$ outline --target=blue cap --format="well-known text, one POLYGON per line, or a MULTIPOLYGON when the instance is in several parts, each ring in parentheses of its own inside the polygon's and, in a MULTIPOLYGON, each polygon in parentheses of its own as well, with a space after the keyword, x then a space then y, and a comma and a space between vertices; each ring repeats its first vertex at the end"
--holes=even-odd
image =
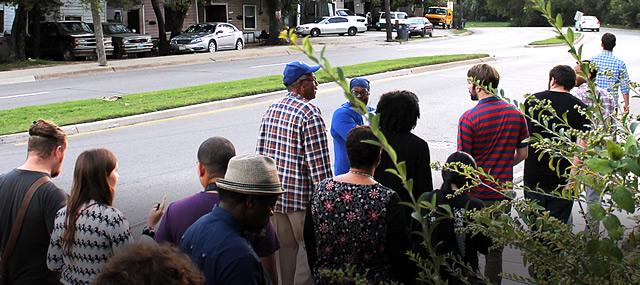
POLYGON ((320 69, 320 66, 310 66, 303 63, 299 61, 295 61, 286 65, 283 74, 283 82, 285 86, 289 86, 301 77, 301 76, 315 72, 320 69))
POLYGON ((370 89, 370 85, 368 80, 364 78, 358 77, 351 79, 350 84, 350 89, 352 90, 356 87, 360 87, 365 88, 368 92, 370 89))

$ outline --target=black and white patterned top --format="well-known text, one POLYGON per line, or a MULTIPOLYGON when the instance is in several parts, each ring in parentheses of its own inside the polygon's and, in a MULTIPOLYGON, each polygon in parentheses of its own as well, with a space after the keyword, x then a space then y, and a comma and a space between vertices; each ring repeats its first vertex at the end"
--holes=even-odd
POLYGON ((66 228, 66 219, 67 207, 63 208, 57 212, 47 256, 47 265, 50 270, 61 271, 61 284, 91 284, 106 262, 116 249, 133 242, 128 221, 120 211, 108 205, 99 204, 94 201, 91 201, 79 211, 76 223, 76 232, 74 238, 74 243, 69 254, 63 249, 62 237, 66 228))

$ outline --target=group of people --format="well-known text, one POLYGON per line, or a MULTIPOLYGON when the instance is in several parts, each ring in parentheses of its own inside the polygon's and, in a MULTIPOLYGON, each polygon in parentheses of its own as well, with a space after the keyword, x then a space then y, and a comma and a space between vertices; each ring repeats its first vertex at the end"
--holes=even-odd
MULTIPOLYGON (((70 196, 49 179, 59 175, 67 147, 67 135, 51 121, 36 120, 30 129, 26 163, 0 177, 0 235, 3 249, 0 261, 0 278, 7 284, 340 284, 329 272, 350 269, 370 284, 393 280, 403 284, 415 284, 418 269, 405 252, 423 253, 420 236, 410 234, 422 227, 412 216, 411 209, 400 204, 423 195, 441 205, 447 203, 456 215, 441 218, 435 213, 427 213, 428 221, 436 221, 431 240, 438 254, 452 253, 459 256, 474 270, 478 270, 478 252, 486 256, 485 276, 497 285, 501 282, 502 250, 491 246, 491 239, 481 235, 461 235, 459 229, 466 225, 464 211, 481 208, 506 198, 504 185, 513 181, 513 166, 525 160, 524 185, 550 193, 566 184, 562 176, 548 168, 549 158, 527 144, 526 139, 532 134, 551 136, 531 120, 546 111, 531 107, 545 99, 557 113, 566 114, 571 128, 582 130, 589 129, 590 121, 576 109, 602 102, 608 116, 617 110, 617 86, 622 83, 623 110, 628 111, 628 78, 622 62, 611 54, 616 37, 606 32, 602 38, 603 53, 590 60, 601 71, 589 70, 600 86, 596 102, 589 97, 585 81, 570 66, 559 65, 549 71, 549 89, 532 95, 525 101, 527 116, 495 94, 501 77, 496 69, 488 64, 474 65, 467 73, 469 95, 478 104, 462 114, 459 120, 457 150, 446 161, 481 169, 493 178, 458 195, 450 195, 471 184, 470 178, 449 169, 442 170, 443 183, 437 190, 433 186, 428 142, 412 133, 420 116, 419 97, 409 91, 394 91, 383 94, 375 108, 360 109, 357 102, 347 102, 334 111, 329 132, 319 108, 313 104, 318 84, 314 74, 320 67, 291 62, 284 68, 283 81, 289 93, 269 106, 261 120, 255 154, 237 155, 233 143, 222 137, 212 137, 202 143, 197 152, 197 174, 202 188, 194 194, 168 205, 163 201, 151 207, 142 240, 152 239, 156 242, 134 243, 126 216, 113 206, 118 180, 118 160, 107 148, 83 151, 76 160, 70 196), (364 118, 368 111, 379 115, 379 126, 399 161, 405 161, 407 178, 412 180, 412 193, 408 192, 400 178, 386 169, 393 167, 393 159, 374 141, 378 140, 364 118), (334 138, 333 168, 328 145, 328 133, 334 138), (614 77, 602 79, 602 70, 615 68, 614 77)), ((566 222, 571 213, 572 202, 527 191, 525 196, 538 202, 560 220, 566 222)), ((367 105, 371 88, 368 79, 354 78, 349 82, 353 98, 367 105)), ((453 285, 459 282, 455 274, 444 269, 443 274, 453 285)), ((566 171, 570 163, 567 159, 561 161, 559 174, 566 171)))

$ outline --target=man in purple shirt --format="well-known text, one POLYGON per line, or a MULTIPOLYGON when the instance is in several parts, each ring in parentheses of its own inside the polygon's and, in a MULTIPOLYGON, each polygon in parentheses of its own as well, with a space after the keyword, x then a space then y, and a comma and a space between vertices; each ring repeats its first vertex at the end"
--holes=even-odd
MULTIPOLYGON (((154 237, 158 243, 168 242, 174 245, 179 245, 184 232, 203 215, 210 213, 213 207, 218 204, 219 200, 216 183, 218 178, 223 178, 227 170, 227 166, 230 159, 235 156, 235 150, 233 144, 227 139, 220 137, 213 137, 204 141, 200 146, 197 154, 198 160, 197 168, 200 182, 205 190, 170 204, 166 210, 154 237)), ((262 231, 247 238, 250 242, 255 252, 261 259, 261 263, 270 276, 273 284, 278 284, 274 253, 279 249, 279 242, 270 222, 262 231)))

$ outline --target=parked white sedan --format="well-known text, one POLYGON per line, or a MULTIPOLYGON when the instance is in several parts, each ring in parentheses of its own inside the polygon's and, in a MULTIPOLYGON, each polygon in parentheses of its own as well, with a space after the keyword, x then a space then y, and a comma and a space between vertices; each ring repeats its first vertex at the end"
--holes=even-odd
POLYGON ((361 22, 345 17, 335 16, 333 17, 326 18, 317 23, 304 24, 296 27, 296 33, 302 35, 311 35, 312 37, 316 37, 322 34, 335 34, 342 35, 347 34, 354 37, 359 32, 364 32, 367 30, 365 22, 361 22))
POLYGON ((244 46, 243 35, 236 27, 228 23, 204 23, 200 24, 195 24, 187 28, 185 32, 171 39, 170 44, 170 48, 172 52, 188 52, 207 51, 211 53, 224 49, 231 49, 242 50, 244 46))

